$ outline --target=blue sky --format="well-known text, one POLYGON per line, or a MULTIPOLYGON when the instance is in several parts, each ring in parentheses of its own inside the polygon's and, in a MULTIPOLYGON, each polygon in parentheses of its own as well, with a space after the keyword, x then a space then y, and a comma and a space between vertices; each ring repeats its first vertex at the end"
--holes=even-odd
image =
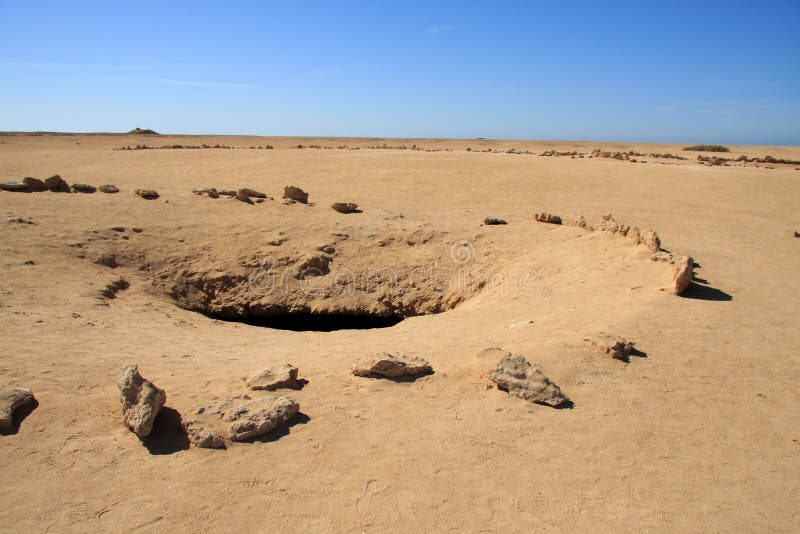
POLYGON ((724 2, 469 2, 364 1, 160 2, 57 2, 0 0, 0 130, 123 131, 139 126, 172 133, 603 140, 800 145, 800 1, 724 2))

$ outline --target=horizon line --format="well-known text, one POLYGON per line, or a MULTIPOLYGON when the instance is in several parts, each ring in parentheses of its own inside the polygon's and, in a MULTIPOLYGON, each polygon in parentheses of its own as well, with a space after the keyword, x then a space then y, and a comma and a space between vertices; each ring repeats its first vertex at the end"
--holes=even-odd
POLYGON ((701 141, 653 141, 606 139, 560 139, 556 138, 548 139, 476 137, 431 137, 419 136, 415 137, 401 136, 328 135, 286 135, 240 134, 218 133, 213 134, 199 133, 163 133, 159 132, 141 134, 125 132, 78 131, 36 130, 29 131, 21 130, 0 130, 0 136, 22 136, 27 135, 38 136, 47 135, 128 136, 159 137, 244 137, 282 139, 294 138, 315 139, 327 138, 334 139, 396 140, 462 141, 522 142, 539 143, 615 143, 667 145, 694 144, 719 144, 737 146, 752 146, 798 148, 800 144, 728 143, 701 141))

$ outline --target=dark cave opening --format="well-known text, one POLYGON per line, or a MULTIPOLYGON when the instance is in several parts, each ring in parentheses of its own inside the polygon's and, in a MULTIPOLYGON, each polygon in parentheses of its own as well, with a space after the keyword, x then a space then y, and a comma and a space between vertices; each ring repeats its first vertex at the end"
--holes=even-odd
POLYGON ((341 313, 322 313, 300 312, 266 316, 250 316, 242 318, 212 317, 230 322, 237 322, 253 326, 276 329, 302 332, 307 331, 328 332, 342 330, 359 330, 391 327, 403 321, 403 317, 396 315, 385 316, 341 313))

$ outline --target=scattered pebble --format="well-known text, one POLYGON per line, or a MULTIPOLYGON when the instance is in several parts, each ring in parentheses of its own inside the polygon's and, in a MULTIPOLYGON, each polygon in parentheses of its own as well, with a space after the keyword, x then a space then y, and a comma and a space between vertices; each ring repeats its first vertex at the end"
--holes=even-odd
POLYGON ((364 357, 353 365, 352 373, 357 376, 364 377, 393 378, 414 376, 418 376, 432 373, 433 370, 429 362, 419 357, 403 355, 395 355, 384 352, 364 357))
POLYGON ((552 224, 562 224, 562 220, 560 216, 552 214, 546 213, 536 213, 534 217, 537 222, 547 223, 552 224))
POLYGON ((75 183, 71 185, 72 192, 89 193, 94 193, 98 190, 96 187, 88 184, 80 183, 75 183))
POLYGON ((332 209, 340 213, 346 214, 359 212, 358 208, 358 204, 346 202, 334 202, 331 206, 332 209))
POLYGON ((244 378, 245 383, 248 388, 252 390, 263 390, 272 391, 283 388, 298 389, 299 385, 297 379, 298 369, 289 363, 281 365, 275 366, 263 369, 249 376, 244 378))
POLYGON ((147 200, 151 200, 158 199, 160 195, 155 190, 147 189, 135 189, 135 194, 147 200))
POLYGON ((0 190, 12 192, 30 192, 28 186, 22 182, 14 181, 9 181, 11 182, 0 183, 0 190))
POLYGON ((297 187, 293 186, 286 186, 284 192, 283 198, 293 200, 297 202, 304 203, 308 203, 308 193, 297 187))
POLYGON ((624 338, 605 332, 600 332, 585 339, 586 342, 602 353, 608 354, 613 358, 623 360, 633 352, 635 343, 624 338))

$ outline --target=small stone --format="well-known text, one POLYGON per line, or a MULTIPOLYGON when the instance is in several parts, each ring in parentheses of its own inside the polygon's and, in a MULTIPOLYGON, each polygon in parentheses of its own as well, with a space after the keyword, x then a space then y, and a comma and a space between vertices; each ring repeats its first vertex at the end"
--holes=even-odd
POLYGON ((150 434, 155 419, 166 400, 166 395, 164 391, 142 377, 139 373, 137 364, 129 363, 122 366, 118 375, 118 386, 120 390, 120 399, 122 403, 124 425, 142 439, 150 434))
POLYGON ((71 185, 72 192, 89 193, 94 193, 98 190, 96 187, 88 184, 80 183, 75 183, 71 185))
POLYGON ((546 213, 537 213, 534 217, 537 222, 547 223, 552 224, 562 224, 561 217, 557 215, 546 213))
POLYGON ((34 397, 31 390, 23 388, 0 386, 0 429, 7 429, 13 427, 13 413, 18 409, 34 401, 34 397))
POLYGON ((257 372, 244 379, 246 386, 252 390, 263 390, 272 391, 282 388, 296 389, 300 386, 297 381, 298 369, 290 364, 286 364, 270 367, 257 372))
POLYGON ((569 402, 568 398, 557 385, 551 382, 538 366, 533 365, 522 355, 508 352, 500 361, 490 378, 496 384, 498 388, 512 395, 535 403, 558 407, 569 402))
POLYGON ((693 276, 693 268, 694 264, 693 259, 689 256, 681 256, 675 259, 673 270, 674 279, 673 294, 679 295, 688 287, 692 280, 693 276))
POLYGON ((140 228, 136 227, 132 227, 131 230, 135 233, 140 233, 144 231, 140 228))
POLYGON ((285 186, 284 194, 282 198, 286 199, 290 199, 302 203, 308 203, 308 193, 297 187, 293 186, 285 186))
POLYGON ((393 378, 429 374, 433 372, 431 365, 425 360, 418 357, 402 355, 395 355, 383 352, 365 357, 353 365, 352 372, 354 375, 362 377, 380 377, 393 378))
POLYGON ((603 231, 611 233, 620 233, 620 225, 616 222, 611 214, 606 214, 601 217, 601 221, 593 226, 593 231, 603 231))
POLYGON ((70 192, 70 188, 67 182, 62 178, 58 175, 54 175, 44 180, 45 187, 52 192, 61 192, 68 193, 70 192))
POLYGON ((219 194, 216 188, 203 188, 201 189, 193 189, 192 192, 196 195, 206 195, 212 198, 218 198, 219 194))
POLYGON ((99 190, 104 193, 111 194, 117 193, 120 191, 119 190, 115 185, 111 184, 105 184, 107 185, 102 185, 98 187, 99 190))
POLYGON ((358 211, 358 204, 346 202, 334 202, 331 206, 332 209, 336 211, 344 214, 353 213, 358 211))
POLYGON ((135 194, 147 200, 151 200, 158 199, 160 195, 159 195, 157 191, 149 189, 135 189, 135 194))
POLYGON ((637 227, 631 227, 628 232, 626 237, 636 245, 638 245, 642 243, 641 233, 637 227))
POLYGON ((22 182, 14 181, 0 183, 0 190, 12 192, 30 192, 28 185, 22 182))
POLYGON ((242 194, 252 198, 258 198, 265 199, 268 197, 265 193, 249 188, 243 188, 238 191, 238 194, 242 194))
POLYGON ((245 190, 239 190, 239 191, 234 197, 235 199, 248 204, 253 204, 253 202, 248 195, 243 192, 245 190))
POLYGON ((34 192, 42 192, 47 189, 45 183, 41 180, 36 178, 30 177, 23 178, 23 183, 27 186, 29 191, 34 192))
POLYGON ((318 250, 327 254, 334 254, 336 251, 336 249, 333 245, 329 244, 318 245, 317 250, 318 250))
POLYGON ((635 343, 618 336, 605 332, 600 332, 584 340, 601 353, 609 354, 612 358, 624 360, 629 355, 633 352, 635 343))
POLYGON ((288 238, 280 234, 276 234, 266 238, 265 241, 266 244, 272 246, 279 246, 283 244, 288 238))
POLYGON ((658 252, 660 250, 661 244, 659 236, 652 230, 646 230, 641 236, 641 243, 647 247, 647 249, 654 253, 658 252))
POLYGON ((486 217, 484 220, 484 224, 487 225, 505 225, 508 223, 504 220, 499 218, 491 217, 486 217))

